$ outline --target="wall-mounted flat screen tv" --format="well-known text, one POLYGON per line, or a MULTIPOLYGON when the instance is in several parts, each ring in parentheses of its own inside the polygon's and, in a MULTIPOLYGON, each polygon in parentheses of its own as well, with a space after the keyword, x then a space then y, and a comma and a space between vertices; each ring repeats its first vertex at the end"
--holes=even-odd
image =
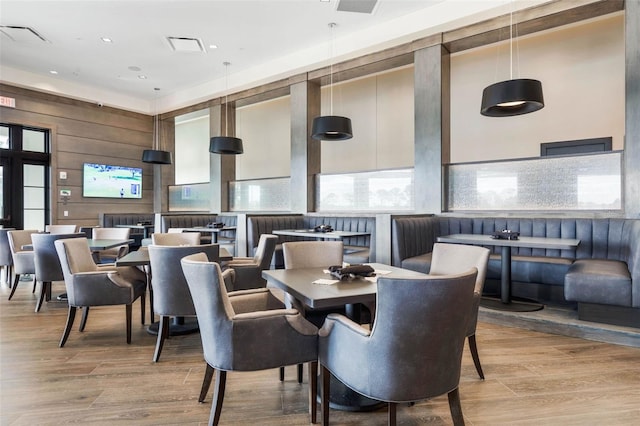
POLYGON ((142 168, 90 163, 84 163, 83 168, 83 197, 122 198, 142 198, 142 168))

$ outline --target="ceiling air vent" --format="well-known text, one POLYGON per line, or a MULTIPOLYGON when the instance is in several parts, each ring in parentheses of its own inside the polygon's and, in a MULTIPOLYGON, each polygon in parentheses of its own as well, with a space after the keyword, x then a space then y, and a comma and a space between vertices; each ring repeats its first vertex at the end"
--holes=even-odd
POLYGON ((19 26, 8 26, 2 25, 0 27, 0 31, 12 40, 16 42, 48 42, 48 40, 46 39, 32 28, 19 26))
POLYGON ((200 39, 184 37, 166 37, 172 49, 177 52, 206 52, 206 51, 202 42, 200 39))
POLYGON ((377 3, 377 0, 339 0, 337 8, 337 11, 352 12, 370 14, 372 14, 377 3))

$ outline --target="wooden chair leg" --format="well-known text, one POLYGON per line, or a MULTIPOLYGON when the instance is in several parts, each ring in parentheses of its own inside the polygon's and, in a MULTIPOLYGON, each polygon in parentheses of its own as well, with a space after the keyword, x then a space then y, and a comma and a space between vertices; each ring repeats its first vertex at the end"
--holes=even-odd
POLYGON ((35 278, 35 274, 33 274, 32 287, 32 294, 35 293, 36 289, 37 282, 35 278))
POLYGON ((52 287, 52 282, 48 282, 48 283, 45 290, 46 290, 45 299, 47 301, 51 301, 52 287))
POLYGON ((51 283, 49 282, 42 282, 41 287, 40 294, 38 300, 36 304, 35 310, 36 314, 40 310, 47 293, 47 287, 51 285, 51 283))
POLYGON ((87 306, 83 307, 83 308, 81 321, 79 331, 82 332, 84 331, 88 317, 90 308, 87 306))
POLYGON ((317 422, 317 381, 318 365, 317 361, 313 361, 309 363, 308 373, 309 391, 309 408, 311 423, 314 424, 317 422))
POLYGON ((389 401, 388 406, 388 426, 396 426, 396 416, 397 404, 389 401))
POLYGON ((453 420, 454 426, 464 426, 464 420, 460 402, 459 392, 458 388, 457 388, 448 393, 448 397, 451 415, 453 420))
POLYGON ((483 380, 485 379, 482 368, 480 362, 477 347, 475 334, 468 336, 468 342, 472 357, 475 367, 480 378, 483 380))
POLYGON ((204 377, 199 397, 198 402, 204 402, 210 386, 215 371, 213 367, 206 363, 206 368, 204 377))
POLYGON ((219 422, 224 396, 226 380, 226 371, 218 370, 214 370, 217 371, 217 375, 214 388, 214 393, 213 402, 210 414, 209 425, 212 426, 217 426, 219 422))
POLYGON ((285 375, 285 367, 280 367, 279 372, 279 377, 280 381, 284 381, 285 375))
POLYGON ((73 324, 75 318, 76 310, 77 308, 73 306, 69 306, 67 319, 66 326, 59 344, 59 347, 62 348, 66 342, 73 324))
POLYGON ((297 380, 300 385, 303 381, 303 364, 298 364, 297 367, 297 380))
POLYGON ((161 316, 158 328, 158 332, 157 336, 156 345, 153 357, 153 362, 158 362, 160 356, 162 351, 165 340, 169 334, 169 328, 170 316, 161 316))
POLYGON ((18 282, 19 282, 20 274, 15 274, 13 285, 11 287, 11 291, 9 295, 8 300, 11 300, 17 288, 18 282))
POLYGON ((145 293, 142 293, 141 297, 140 295, 141 311, 141 324, 144 325, 145 323, 145 312, 146 306, 145 293))
POLYGON ((150 318, 150 322, 151 324, 155 322, 154 302, 152 282, 151 281, 151 272, 149 266, 145 266, 144 269, 147 279, 147 284, 149 295, 149 302, 150 318))
POLYGON ((329 406, 330 384, 330 373, 326 367, 321 366, 321 408, 322 422, 323 426, 329 426, 329 406))
POLYGON ((126 334, 127 344, 131 344, 132 319, 132 304, 127 304, 126 307, 126 334))

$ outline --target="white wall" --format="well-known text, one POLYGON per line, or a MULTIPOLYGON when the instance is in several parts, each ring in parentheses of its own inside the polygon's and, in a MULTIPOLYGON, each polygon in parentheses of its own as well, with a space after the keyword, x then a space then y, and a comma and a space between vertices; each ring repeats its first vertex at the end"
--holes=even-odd
POLYGON ((530 114, 513 117, 484 117, 479 112, 483 88, 493 83, 509 79, 509 46, 506 42, 453 55, 451 59, 451 163, 540 156, 540 143, 609 136, 613 136, 613 149, 623 149, 624 121, 624 19, 620 13, 603 19, 578 24, 520 39, 514 46, 514 78, 518 78, 516 48, 519 53, 520 78, 535 78, 542 82, 545 104, 542 110, 530 114))
POLYGON ((174 158, 175 174, 175 185, 185 184, 209 182, 210 178, 209 173, 210 162, 209 147, 210 136, 209 135, 209 119, 208 110, 204 110, 193 113, 187 114, 175 118, 175 154, 174 158))
POLYGON ((290 176, 291 139, 290 96, 282 97, 236 109, 236 136, 243 140, 244 154, 236 156, 236 180, 290 176))

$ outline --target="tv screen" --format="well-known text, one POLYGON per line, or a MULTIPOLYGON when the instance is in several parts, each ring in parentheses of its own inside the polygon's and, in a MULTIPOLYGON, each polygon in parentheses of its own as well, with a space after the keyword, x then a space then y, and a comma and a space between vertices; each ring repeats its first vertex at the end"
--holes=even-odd
POLYGON ((142 198, 142 168, 89 163, 84 163, 83 170, 83 197, 124 198, 142 198))

